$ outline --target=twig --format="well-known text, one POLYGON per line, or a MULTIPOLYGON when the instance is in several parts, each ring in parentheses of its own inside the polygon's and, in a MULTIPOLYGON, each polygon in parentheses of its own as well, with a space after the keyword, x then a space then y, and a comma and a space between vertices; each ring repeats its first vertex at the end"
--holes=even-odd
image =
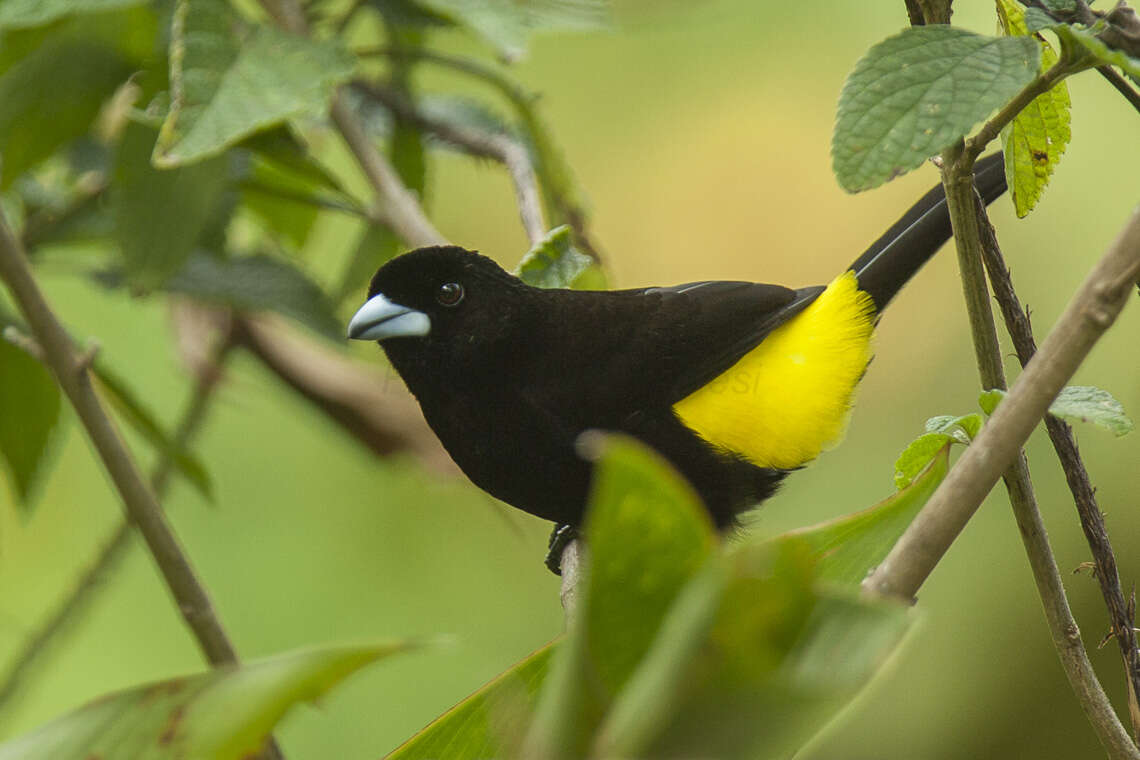
MULTIPOLYGON (((1129 709, 1134 737, 1140 734, 1140 714, 1135 695, 1140 692, 1140 650, 1137 646, 1133 615, 1123 593, 1112 545, 1086 468, 1079 453, 1072 427, 1050 414, 1045 420, 1048 434, 1060 461, 1075 502, 1082 527, 1094 559, 1094 575, 1098 582, 1110 616, 1112 636, 1117 641, 1124 663, 1129 689, 1129 709)), ((1024 368, 1036 352, 1037 348, 1028 316, 1022 309, 992 227, 988 222, 981 225, 983 258, 992 287, 1020 362, 1024 368)))
MULTIPOLYGON (((26 639, 20 651, 12 660, 13 664, 0 679, 0 712, 18 691, 25 677, 49 650, 50 645, 86 610, 105 580, 125 555, 133 534, 133 525, 123 518, 111 536, 103 545, 96 558, 75 583, 71 591, 31 636, 26 639)), ((153 491, 158 495, 165 493, 174 469, 177 452, 185 450, 203 423, 217 384, 217 375, 205 373, 199 375, 188 404, 172 436, 171 447, 161 453, 150 480, 153 491)), ((215 356, 219 364, 233 343, 227 338, 219 342, 215 356)))
POLYGON ((528 151, 519 143, 507 135, 482 130, 434 118, 419 109, 408 99, 393 89, 361 81, 353 83, 354 88, 380 103, 401 118, 474 156, 487 158, 500 162, 506 167, 515 187, 520 216, 527 236, 532 245, 542 239, 546 232, 537 180, 528 151))
POLYGON ((4 217, 0 213, 0 274, 27 321, 33 336, 44 350, 46 362, 72 404, 122 498, 128 516, 139 528, 174 597, 185 620, 193 631, 203 652, 212 665, 236 661, 235 653, 214 612, 209 599, 165 519, 156 498, 139 473, 130 455, 93 390, 89 373, 78 365, 76 353, 69 337, 46 301, 33 277, 20 243, 13 235, 4 217))
POLYGON ((236 322, 237 340, 281 380, 323 412, 361 443, 381 457, 408 452, 437 473, 455 474, 455 466, 425 423, 418 407, 399 381, 395 381, 346 358, 342 355, 301 336, 276 319, 242 317, 236 322))
MULTIPOLYGON (((1055 326, 990 420, 885 559, 863 583, 867 591, 907 599, 912 598, 1010 462, 1017 463, 1021 446, 1047 412, 1048 407, 1101 335, 1109 328, 1127 301, 1140 270, 1140 214, 1139 210, 1084 282, 1055 326)), ((1029 552, 1039 589, 1052 588, 1044 603, 1065 669, 1101 742, 1113 758, 1140 758, 1140 752, 1129 738, 1100 687, 1084 653, 1075 623, 1061 615, 1068 607, 1054 562, 1048 577, 1038 577, 1036 572, 1052 556, 1029 552)), ((1042 527, 1026 537, 1026 545, 1049 549, 1042 527)), ((1024 535, 1027 515, 1017 514, 1024 535)), ((947 185, 948 197, 954 186, 947 185)))

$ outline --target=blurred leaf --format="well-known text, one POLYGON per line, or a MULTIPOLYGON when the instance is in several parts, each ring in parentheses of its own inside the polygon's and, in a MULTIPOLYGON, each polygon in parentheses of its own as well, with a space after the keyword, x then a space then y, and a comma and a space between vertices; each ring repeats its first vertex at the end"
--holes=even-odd
POLYGON ((336 42, 310 40, 282 32, 270 26, 258 26, 249 40, 238 40, 233 32, 237 22, 225 0, 180 0, 171 42, 170 71, 173 100, 154 153, 156 166, 175 166, 215 155, 247 136, 297 115, 324 113, 335 87, 352 76, 356 60, 336 42))
POLYGON ((296 320, 315 332, 335 341, 343 341, 344 331, 323 291, 301 271, 285 260, 262 255, 223 260, 197 252, 188 259, 184 268, 166 282, 165 290, 187 295, 204 301, 218 303, 243 311, 274 311, 296 320))
POLYGON ((387 756, 384 760, 480 760, 499 757, 511 757, 538 696, 540 687, 547 673, 556 644, 551 643, 521 661, 449 710, 387 756))
MULTIPOLYGON (((1037 203, 1071 137, 1070 122, 1070 99, 1066 82, 1062 81, 1047 92, 1037 97, 1001 131, 1007 181, 1018 217, 1025 217, 1037 203)), ((1024 9, 1014 0, 997 0, 998 15, 1006 36, 1029 36, 1024 9)), ((1035 33, 1034 38, 1041 49, 1040 71, 1044 72, 1057 62, 1058 56, 1044 38, 1035 33)))
POLYGON ((212 482, 203 464, 192 452, 178 446, 171 436, 164 430, 151 410, 147 407, 123 378, 110 368, 105 360, 100 356, 91 368, 104 392, 103 396, 115 409, 123 420, 143 436, 160 454, 171 458, 176 471, 183 475, 208 502, 213 500, 212 482))
MULTIPOLYGON (((1126 413, 1121 403, 1108 392, 1093 386, 1066 386, 1060 392, 1049 408, 1049 414, 1069 422, 1080 422, 1091 423, 1118 436, 1124 435, 1132 431, 1134 423, 1126 413)), ((987 415, 991 415, 1008 393, 997 389, 983 392, 979 397, 979 404, 987 415)))
POLYGON ((517 136, 516 131, 503 117, 482 101, 474 98, 460 95, 440 94, 424 94, 417 99, 418 110, 429 119, 471 128, 484 133, 517 136))
MULTIPOLYGON (((250 174, 241 184, 241 205, 264 222, 270 239, 287 241, 292 250, 299 250, 305 243, 325 202, 322 197, 313 193, 311 184, 279 170, 276 165, 255 161, 250 170, 250 174)), ((334 205, 338 201, 328 201, 334 205)))
POLYGON ((4 339, 0 337, 0 455, 6 463, 13 494, 18 504, 28 512, 36 489, 45 476, 50 459, 51 445, 59 422, 61 407, 60 391, 55 380, 40 362, 4 339))
POLYGON ((898 489, 907 488, 918 474, 923 471, 939 452, 953 443, 968 445, 977 435, 983 423, 981 415, 975 413, 961 416, 944 415, 931 418, 925 423, 926 433, 912 441, 896 460, 894 481, 898 489))
POLYGON ((1070 386, 1063 388, 1049 408, 1050 413, 1069 422, 1081 422, 1092 423, 1118 436, 1124 435, 1132 431, 1134 424, 1125 411, 1121 403, 1105 390, 1090 386, 1070 386))
POLYGON ((337 305, 341 304, 351 295, 365 290, 376 270, 398 253, 400 240, 386 227, 372 224, 366 226, 342 275, 332 297, 332 302, 337 305))
POLYGON ((290 175, 313 186, 320 187, 346 199, 351 198, 340 182, 326 167, 313 157, 308 145, 290 129, 286 126, 280 126, 261 131, 242 140, 239 146, 253 152, 260 160, 273 166, 284 174, 290 175))
POLYGON ((418 5, 434 15, 458 24, 479 35, 508 60, 520 59, 525 53, 527 41, 531 34, 539 31, 576 29, 580 30, 602 28, 608 25, 608 4, 603 0, 420 0, 418 5))
POLYGON ((0 78, 0 155, 3 159, 0 189, 6 189, 19 176, 48 157, 64 144, 87 133, 102 104, 130 74, 128 63, 113 49, 101 43, 67 38, 51 38, 10 67, 0 78), (50 108, 45 100, 45 93, 50 93, 50 108))
POLYGON ((378 11, 386 23, 397 26, 411 27, 453 26, 454 22, 450 19, 423 6, 414 0, 368 0, 369 4, 378 11))
POLYGON ((44 25, 66 16, 111 10, 129 6, 142 5, 146 0, 3 0, 0 4, 0 28, 31 27, 44 25))
POLYGON ((841 186, 850 193, 870 189, 921 165, 925 160, 968 133, 971 128, 1009 100, 1036 76, 1041 50, 1033 39, 984 37, 955 27, 934 25, 910 28, 873 46, 857 64, 841 94, 832 145, 833 167, 841 186))
POLYGON ((889 498, 865 510, 836 518, 816 525, 798 529, 771 540, 779 541, 791 538, 803 541, 817 557, 817 570, 819 579, 857 588, 869 571, 884 558, 914 517, 944 479, 948 471, 950 442, 941 438, 941 445, 927 461, 925 468, 904 487, 889 498))
POLYGON ((1140 82, 1140 57, 1134 57, 1122 50, 1108 44, 1101 38, 1115 34, 1119 36, 1120 32, 1113 27, 1103 19, 1092 27, 1085 29, 1069 25, 1058 26, 1054 29, 1061 39, 1071 41, 1083 46, 1095 56, 1101 63, 1118 66, 1135 81, 1140 82))
POLYGON ((517 276, 529 285, 544 288, 566 288, 573 287, 577 280, 590 268, 592 261, 589 257, 575 249, 572 244, 572 232, 569 226, 564 225, 551 230, 547 235, 526 253, 520 262, 516 272, 517 276))
POLYGON ((212 218, 228 184, 228 164, 224 157, 172 170, 158 170, 151 165, 150 158, 156 133, 148 127, 132 123, 127 127, 121 142, 112 184, 111 207, 126 274, 133 285, 143 288, 157 287, 182 267, 212 218))
POLYGON ((697 616, 679 605, 670 613, 655 644, 615 706, 612 715, 631 715, 625 732, 613 731, 603 735, 604 743, 595 748, 600 756, 679 758, 787 758, 804 745, 871 678, 901 639, 910 622, 907 608, 900 604, 866 601, 855 595, 816 592, 813 551, 804 543, 791 538, 771 545, 743 547, 732 554, 732 575, 724 588, 712 627, 695 653, 681 652, 689 666, 684 667, 666 653, 676 644, 667 635, 677 627, 694 626, 692 619, 707 614, 702 608, 697 616), (660 678, 654 668, 666 668, 675 676, 660 678))
POLYGON ((546 757, 583 754, 602 715, 648 651, 667 612, 684 587, 711 555, 717 540, 707 512, 689 486, 658 455, 636 440, 619 435, 592 440, 590 455, 597 458, 585 529, 586 544, 589 548, 589 571, 579 586, 579 600, 571 628, 547 679, 524 754, 546 757))
POLYGON ((103 697, 29 734, 0 746, 0 760, 117 760, 203 758, 214 760, 235 760, 251 757, 285 713, 297 702, 315 700, 361 667, 407 648, 400 643, 362 647, 332 647, 300 651, 137 688, 103 697))

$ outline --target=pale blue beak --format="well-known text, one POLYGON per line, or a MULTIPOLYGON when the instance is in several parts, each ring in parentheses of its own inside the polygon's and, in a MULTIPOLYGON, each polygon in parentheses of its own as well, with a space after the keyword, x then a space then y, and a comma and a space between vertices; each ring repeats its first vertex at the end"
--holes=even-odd
POLYGON ((427 314, 389 301, 383 294, 378 294, 367 301, 355 314, 349 322, 347 333, 348 339, 369 340, 378 341, 394 337, 425 336, 430 333, 431 321, 427 314))

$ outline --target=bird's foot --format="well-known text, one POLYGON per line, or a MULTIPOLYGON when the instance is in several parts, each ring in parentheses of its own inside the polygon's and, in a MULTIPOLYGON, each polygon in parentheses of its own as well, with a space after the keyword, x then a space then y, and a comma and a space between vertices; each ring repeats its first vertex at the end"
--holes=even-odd
POLYGON ((548 550, 544 562, 547 568, 556 575, 561 575, 561 560, 563 552, 567 545, 578 537, 578 532, 572 525, 562 524, 554 527, 548 542, 548 550))

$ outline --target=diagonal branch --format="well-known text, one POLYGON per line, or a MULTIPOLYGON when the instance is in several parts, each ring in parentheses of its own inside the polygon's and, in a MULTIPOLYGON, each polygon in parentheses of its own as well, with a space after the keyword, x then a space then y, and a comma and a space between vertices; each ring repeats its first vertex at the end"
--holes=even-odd
MULTIPOLYGON (((1129 696, 1129 709, 1134 737, 1140 736, 1140 707, 1137 703, 1137 695, 1140 691, 1140 654, 1134 629, 1134 613, 1126 600, 1119 577, 1115 556, 1090 478, 1078 450, 1072 427, 1050 414, 1045 420, 1048 434, 1060 461, 1076 506, 1082 527, 1096 564, 1096 577, 1109 612, 1112 637, 1116 640, 1124 662, 1129 696)), ((1037 351, 1029 318, 1022 309, 992 227, 988 222, 981 225, 983 258, 992 288, 1023 368, 1037 351)))

